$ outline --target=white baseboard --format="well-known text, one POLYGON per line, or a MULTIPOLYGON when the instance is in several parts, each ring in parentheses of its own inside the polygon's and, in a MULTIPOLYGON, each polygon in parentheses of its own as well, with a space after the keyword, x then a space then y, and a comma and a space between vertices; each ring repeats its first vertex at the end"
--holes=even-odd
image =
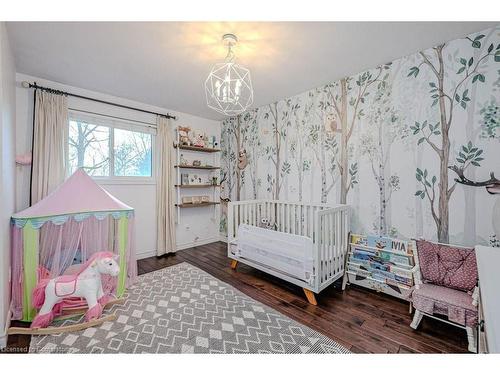
MULTIPOLYGON (((200 246, 216 242, 222 241, 227 243, 227 238, 216 236, 218 237, 213 237, 196 241, 188 242, 187 243, 177 244, 176 252, 177 251, 182 250, 197 246, 200 246)), ((142 259, 154 256, 156 256, 156 250, 149 250, 151 251, 142 252, 138 254, 137 255, 137 260, 142 259)))
POLYGON ((4 349, 7 345, 8 334, 7 333, 10 326, 12 314, 10 308, 7 313, 5 327, 4 327, 2 332, 0 335, 0 349, 4 349))
POLYGON ((220 239, 217 235, 216 237, 195 241, 182 244, 177 244, 177 249, 176 251, 182 250, 197 246, 200 246, 220 241, 220 239))
POLYGON ((153 250, 149 251, 143 252, 136 254, 136 259, 138 260, 148 258, 156 255, 156 250, 153 250))

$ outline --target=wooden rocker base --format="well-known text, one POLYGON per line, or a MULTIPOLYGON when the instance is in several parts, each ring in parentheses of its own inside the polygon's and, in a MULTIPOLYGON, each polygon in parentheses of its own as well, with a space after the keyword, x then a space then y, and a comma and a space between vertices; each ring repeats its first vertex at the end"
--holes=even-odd
POLYGON ((238 261, 233 259, 232 261, 231 259, 231 263, 230 265, 231 269, 236 270, 237 264, 238 266, 238 261))
MULTIPOLYGON (((58 327, 37 328, 37 329, 17 327, 10 327, 7 334, 34 335, 38 335, 55 334, 63 332, 72 332, 85 329, 94 326, 99 325, 107 321, 115 320, 117 315, 111 314, 88 322, 80 323, 68 326, 58 327)), ((71 318, 74 318, 85 314, 88 309, 84 307, 78 307, 74 308, 69 308, 63 309, 63 314, 55 318, 54 321, 58 321, 71 318)), ((116 304, 120 304, 124 302, 126 298, 120 298, 109 301, 103 308, 104 309, 116 304)))
POLYGON ((315 306, 317 305, 317 303, 314 292, 311 291, 305 288, 303 288, 304 292, 309 303, 315 306))
POLYGON ((80 323, 67 326, 56 327, 38 328, 31 328, 13 327, 9 328, 8 333, 10 335, 16 334, 21 335, 46 335, 62 333, 73 332, 86 329, 90 327, 96 326, 101 324, 107 321, 116 320, 116 314, 111 314, 105 316, 98 319, 92 320, 88 322, 80 323))
MULTIPOLYGON (((63 311, 62 315, 55 318, 54 321, 57 321, 75 317, 86 313, 87 309, 86 307, 78 307, 74 308, 67 308, 63 309, 63 311)), ((121 304, 125 302, 125 298, 118 298, 120 299, 116 299, 109 301, 104 307, 103 305, 103 310, 116 304, 121 304)))

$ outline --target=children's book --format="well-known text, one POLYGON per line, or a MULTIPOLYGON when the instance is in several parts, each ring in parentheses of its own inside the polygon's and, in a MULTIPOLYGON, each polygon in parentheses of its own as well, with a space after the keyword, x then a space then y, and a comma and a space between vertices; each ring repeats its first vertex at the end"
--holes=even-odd
POLYGON ((390 291, 388 293, 394 295, 393 291, 397 291, 402 298, 407 299, 408 293, 407 293, 414 284, 413 280, 414 252, 414 242, 373 235, 366 236, 358 235, 351 235, 351 246, 347 268, 350 274, 354 274, 355 278, 349 278, 350 282, 357 283, 364 286, 372 287, 378 290, 390 291), (385 284, 385 290, 366 281, 366 278, 381 285, 385 284))
POLYGON ((367 242, 368 246, 373 247, 377 249, 384 250, 388 250, 398 252, 405 254, 412 254, 413 252, 410 245, 408 241, 400 240, 387 237, 377 236, 367 236, 367 242))
POLYGON ((352 235, 351 236, 351 243, 355 244, 362 245, 366 246, 367 245, 367 241, 366 237, 360 235, 356 235, 354 234, 352 235))

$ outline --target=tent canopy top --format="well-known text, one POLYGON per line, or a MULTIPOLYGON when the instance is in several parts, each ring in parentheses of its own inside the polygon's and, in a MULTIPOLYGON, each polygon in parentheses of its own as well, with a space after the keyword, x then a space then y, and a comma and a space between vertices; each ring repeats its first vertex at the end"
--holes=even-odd
POLYGON ((133 211, 133 208, 127 205, 114 197, 96 183, 84 170, 80 168, 62 184, 46 197, 32 206, 11 216, 15 221, 39 218, 46 218, 58 216, 99 213, 110 213, 114 212, 121 213, 125 211, 133 211))

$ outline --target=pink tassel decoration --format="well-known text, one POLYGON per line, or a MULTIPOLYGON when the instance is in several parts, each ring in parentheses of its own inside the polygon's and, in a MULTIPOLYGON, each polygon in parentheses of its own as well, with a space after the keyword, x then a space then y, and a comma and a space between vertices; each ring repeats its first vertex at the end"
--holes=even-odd
POLYGON ((30 328, 44 328, 48 327, 53 320, 54 319, 54 315, 53 311, 49 312, 49 313, 41 315, 37 315, 34 319, 30 326, 30 328))
POLYGON ((113 297, 109 295, 103 295, 98 301, 101 306, 103 307, 107 305, 112 299, 113 301, 113 297))
POLYGON ((100 318, 102 314, 103 309, 101 305, 98 302, 96 305, 88 310, 85 315, 85 321, 89 321, 100 318))

